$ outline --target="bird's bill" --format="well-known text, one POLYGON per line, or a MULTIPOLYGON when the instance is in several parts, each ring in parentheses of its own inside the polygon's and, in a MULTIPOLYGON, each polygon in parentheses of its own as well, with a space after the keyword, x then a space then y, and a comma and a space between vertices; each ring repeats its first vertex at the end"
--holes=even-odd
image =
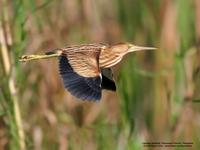
POLYGON ((131 52, 145 50, 154 50, 157 48, 153 47, 148 47, 138 46, 130 44, 129 47, 128 51, 131 52))

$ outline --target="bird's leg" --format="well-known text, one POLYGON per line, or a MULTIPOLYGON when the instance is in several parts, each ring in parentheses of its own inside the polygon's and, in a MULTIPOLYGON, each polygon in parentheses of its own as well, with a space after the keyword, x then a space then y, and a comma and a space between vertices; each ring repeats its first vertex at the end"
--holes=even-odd
POLYGON ((58 57, 62 54, 56 53, 52 54, 48 54, 38 55, 24 55, 19 58, 19 61, 24 62, 31 61, 32 60, 45 59, 54 57, 58 57))

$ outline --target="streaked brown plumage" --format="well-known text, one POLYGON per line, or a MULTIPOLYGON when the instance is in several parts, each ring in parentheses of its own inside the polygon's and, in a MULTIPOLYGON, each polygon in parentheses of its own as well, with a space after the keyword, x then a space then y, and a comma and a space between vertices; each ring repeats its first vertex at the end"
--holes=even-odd
POLYGON ((100 100, 101 96, 101 90, 104 89, 112 90, 116 90, 115 84, 113 80, 107 77, 101 69, 107 70, 111 75, 112 73, 110 68, 120 62, 124 55, 131 52, 135 51, 144 50, 151 50, 156 48, 148 47, 141 47, 137 46, 127 43, 122 43, 111 46, 100 44, 87 44, 70 46, 63 48, 54 50, 49 52, 44 55, 25 55, 20 58, 20 61, 26 61, 54 57, 60 57, 59 65, 60 69, 60 73, 63 79, 65 86, 71 94, 81 99, 96 100, 100 100))
POLYGON ((100 75, 99 58, 100 53, 103 46, 102 44, 89 44, 85 45, 78 45, 67 47, 56 51, 59 53, 63 56, 65 56, 67 57, 70 64, 74 70, 75 72, 84 77, 94 77, 100 75))

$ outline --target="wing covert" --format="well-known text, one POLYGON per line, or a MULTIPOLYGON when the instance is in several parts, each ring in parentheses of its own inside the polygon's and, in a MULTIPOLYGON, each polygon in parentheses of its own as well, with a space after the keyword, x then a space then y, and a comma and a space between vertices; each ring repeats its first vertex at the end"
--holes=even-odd
POLYGON ((68 50, 66 49, 65 53, 68 59, 68 61, 71 66, 76 73, 84 77, 95 77, 100 75, 99 60, 101 49, 101 47, 97 46, 96 47, 92 45, 87 45, 89 46, 84 46, 76 48, 77 49, 68 50))

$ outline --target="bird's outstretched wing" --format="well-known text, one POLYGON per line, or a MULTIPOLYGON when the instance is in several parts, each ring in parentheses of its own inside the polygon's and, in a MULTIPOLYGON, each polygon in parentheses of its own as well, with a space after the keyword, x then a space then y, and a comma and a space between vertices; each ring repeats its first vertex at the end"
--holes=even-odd
POLYGON ((75 72, 69 63, 69 62, 67 58, 68 57, 62 56, 60 58, 59 68, 60 66, 60 73, 64 82, 65 89, 66 87, 70 93, 78 98, 82 99, 83 100, 100 100, 101 96, 101 78, 100 76, 88 77, 84 77, 75 72))
POLYGON ((101 84, 102 82, 101 75, 98 62, 99 58, 100 50, 98 51, 76 51, 69 53, 68 52, 66 56, 61 56, 59 61, 60 73, 63 79, 65 87, 66 87, 71 94, 83 100, 100 100, 101 98, 101 84))

